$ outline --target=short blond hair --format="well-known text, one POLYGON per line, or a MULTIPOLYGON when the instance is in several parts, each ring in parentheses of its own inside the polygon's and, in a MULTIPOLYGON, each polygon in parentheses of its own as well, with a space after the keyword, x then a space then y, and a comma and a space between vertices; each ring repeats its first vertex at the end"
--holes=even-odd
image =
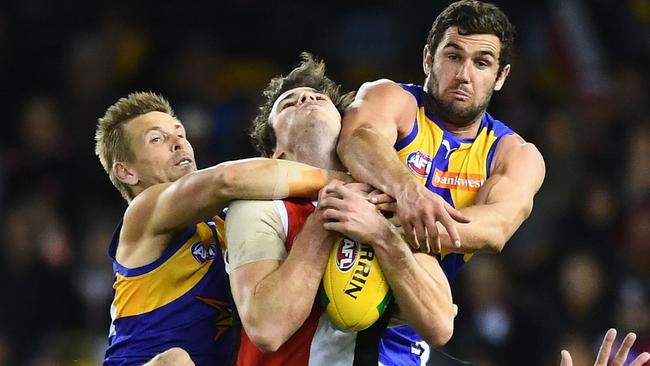
POLYGON ((107 109, 103 117, 99 118, 95 135, 95 152, 111 181, 127 202, 133 199, 134 195, 130 188, 118 180, 112 171, 113 164, 117 161, 123 161, 130 162, 134 161, 135 157, 130 145, 131 140, 124 128, 125 124, 137 117, 155 111, 164 112, 175 118, 174 113, 168 101, 162 96, 152 92, 137 92, 129 94, 126 98, 121 98, 107 109))

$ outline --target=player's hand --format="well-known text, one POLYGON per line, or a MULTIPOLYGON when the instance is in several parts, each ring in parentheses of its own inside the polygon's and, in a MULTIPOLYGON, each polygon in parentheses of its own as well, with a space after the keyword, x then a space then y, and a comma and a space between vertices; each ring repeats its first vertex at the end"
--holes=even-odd
POLYGON ((432 192, 415 180, 405 185, 401 192, 396 197, 397 215, 404 229, 407 241, 417 250, 428 252, 432 250, 436 253, 441 251, 440 236, 435 222, 440 222, 447 231, 454 247, 460 247, 461 242, 457 227, 457 223, 469 223, 469 219, 446 202, 441 196, 432 192))
POLYGON ((390 225, 374 205, 367 200, 367 195, 373 188, 369 186, 364 187, 356 183, 345 185, 339 182, 333 182, 323 188, 317 209, 322 211, 323 218, 327 221, 322 225, 325 229, 337 232, 359 242, 371 245, 386 237, 390 229, 390 225))
POLYGON ((369 193, 367 199, 372 203, 376 205, 377 209, 379 209, 385 217, 389 218, 393 217, 393 216, 396 211, 397 207, 395 199, 389 195, 377 189, 375 189, 369 193))
MULTIPOLYGON (((594 366, 607 366, 613 344, 617 333, 615 329, 609 329, 604 338, 597 357, 594 366)), ((614 357, 610 366, 623 366, 628 357, 628 354, 636 339, 636 333, 628 333, 619 349, 614 357)), ((646 364, 650 359, 650 355, 648 352, 644 352, 636 357, 633 362, 628 365, 631 366, 640 366, 646 364)), ((561 362, 560 366, 573 366, 573 362, 570 354, 567 350, 562 350, 561 355, 561 362)))

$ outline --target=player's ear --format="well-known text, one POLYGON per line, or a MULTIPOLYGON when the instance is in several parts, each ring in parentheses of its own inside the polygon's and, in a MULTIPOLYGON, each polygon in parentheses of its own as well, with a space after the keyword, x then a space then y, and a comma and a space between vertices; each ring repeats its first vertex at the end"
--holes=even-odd
POLYGON ((423 58, 422 62, 424 74, 428 76, 429 75, 432 63, 433 56, 429 48, 428 44, 424 46, 423 53, 423 58))
POLYGON ((511 68, 511 64, 506 64, 501 72, 501 73, 497 78, 494 88, 495 91, 500 91, 503 86, 511 68))
POLYGON ((129 166, 126 162, 114 162, 112 169, 113 173, 118 180, 123 183, 129 185, 136 185, 139 181, 139 179, 137 171, 129 166))

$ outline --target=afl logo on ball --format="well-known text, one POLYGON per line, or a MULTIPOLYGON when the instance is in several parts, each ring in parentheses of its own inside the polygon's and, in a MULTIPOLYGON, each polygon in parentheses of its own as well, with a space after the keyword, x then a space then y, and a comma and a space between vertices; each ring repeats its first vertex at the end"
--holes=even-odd
POLYGON ((207 246, 202 243, 204 242, 199 242, 194 243, 191 247, 191 251, 192 255, 197 262, 202 263, 213 260, 216 254, 216 245, 212 244, 207 246))
POLYGON ((350 239, 344 237, 339 241, 338 245, 336 261, 337 266, 340 271, 345 272, 349 271, 353 267, 357 260, 359 251, 359 247, 357 243, 350 239))
POLYGON ((430 156, 420 151, 416 151, 409 154, 406 161, 408 168, 417 175, 421 177, 425 177, 428 176, 431 167, 432 159, 430 156))

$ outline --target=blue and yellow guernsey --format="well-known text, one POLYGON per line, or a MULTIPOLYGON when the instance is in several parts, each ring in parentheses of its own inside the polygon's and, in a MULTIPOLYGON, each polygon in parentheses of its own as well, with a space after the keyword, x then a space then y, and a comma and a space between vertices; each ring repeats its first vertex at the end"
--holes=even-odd
MULTIPOLYGON (((401 84, 402 88, 409 92, 416 98, 418 105, 417 116, 410 134, 395 144, 398 155, 412 173, 430 190, 440 195, 452 206, 458 209, 473 205, 479 190, 489 176, 491 163, 497 146, 502 137, 515 133, 509 128, 486 112, 483 117, 476 138, 464 139, 458 138, 444 128, 440 120, 424 107, 424 91, 422 86, 401 84)), ((471 254, 458 254, 442 251, 441 256, 441 265, 449 280, 453 281, 459 268, 470 259, 471 254)))
POLYGON ((113 261, 114 277, 114 298, 111 308, 112 323, 110 329, 109 344, 103 365, 141 365, 159 353, 173 347, 181 347, 188 352, 196 365, 226 365, 233 351, 233 341, 231 332, 232 318, 232 303, 229 284, 222 255, 223 221, 219 217, 194 225, 176 237, 160 258, 148 265, 136 268, 126 268, 114 260, 122 224, 118 225, 110 245, 109 254, 113 261))
MULTIPOLYGON (((413 174, 430 190, 440 195, 452 206, 459 209, 474 204, 479 190, 490 175, 490 168, 497 145, 502 137, 515 133, 509 128, 486 112, 483 117, 477 134, 474 138, 466 139, 458 138, 444 128, 439 119, 424 107, 425 92, 421 86, 409 84, 399 84, 402 88, 412 94, 417 101, 418 111, 410 134, 394 144, 399 157, 413 174)), ((410 353, 414 363, 425 362, 429 357, 429 347, 408 325, 388 329, 382 337, 380 347, 380 362, 384 365, 399 365, 395 361, 410 353)), ((451 253, 443 250, 440 255, 441 265, 451 284, 458 271, 470 258, 472 254, 451 253)))

